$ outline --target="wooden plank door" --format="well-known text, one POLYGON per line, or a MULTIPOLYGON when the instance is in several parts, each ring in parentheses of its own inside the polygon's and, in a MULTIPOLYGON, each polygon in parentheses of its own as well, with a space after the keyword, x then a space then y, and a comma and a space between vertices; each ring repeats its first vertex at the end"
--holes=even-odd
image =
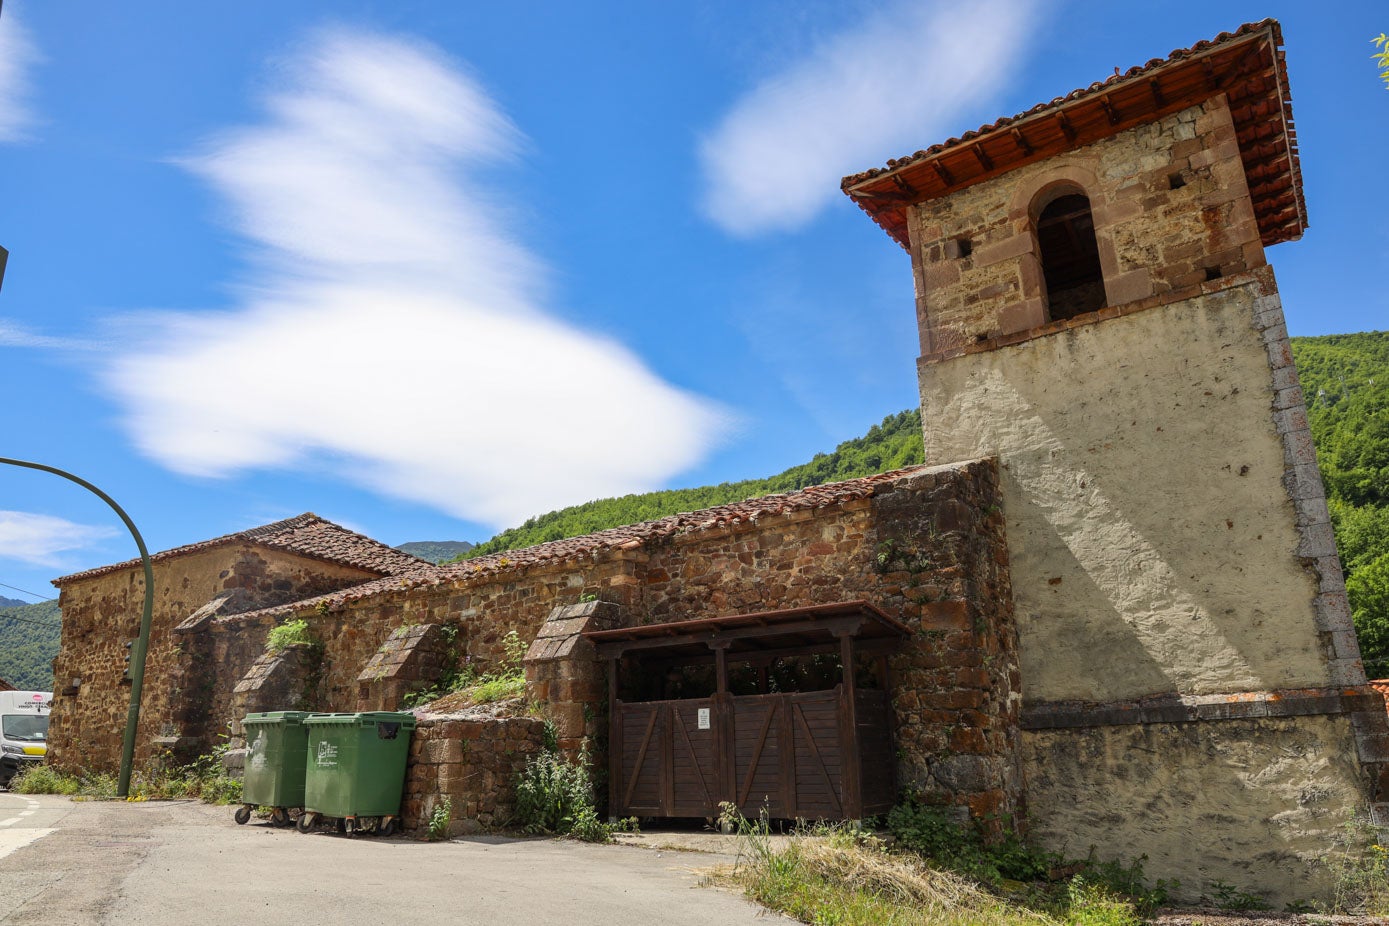
POLYGON ((663 704, 621 704, 617 720, 621 735, 622 750, 619 779, 613 793, 617 794, 618 806, 610 812, 620 816, 664 816, 663 745, 666 739, 667 726, 663 704))
POLYGON ((847 819, 847 811, 844 798, 844 778, 843 755, 840 725, 843 719, 840 693, 837 689, 832 691, 792 694, 787 696, 787 709, 792 715, 790 726, 794 754, 795 798, 795 816, 800 818, 838 820, 847 819))
POLYGON ((734 707, 734 780, 736 791, 734 801, 743 815, 755 819, 764 812, 771 818, 788 818, 794 816, 794 766, 788 760, 792 752, 784 748, 791 735, 788 724, 791 717, 784 694, 736 697, 734 707))
POLYGON ((716 817, 719 812, 718 804, 727 798, 720 792, 718 716, 710 699, 669 702, 667 722, 670 740, 668 755, 670 760, 670 793, 672 799, 663 815, 678 817, 716 817))

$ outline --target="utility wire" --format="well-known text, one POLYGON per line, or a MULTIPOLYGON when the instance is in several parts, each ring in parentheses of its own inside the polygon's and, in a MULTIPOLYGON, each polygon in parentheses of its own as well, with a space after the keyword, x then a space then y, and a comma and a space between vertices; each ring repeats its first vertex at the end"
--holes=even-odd
POLYGON ((41 601, 54 601, 56 598, 47 597, 27 590, 0 582, 0 586, 9 589, 23 593, 32 597, 38 598, 41 601))
POLYGON ((61 626, 60 622, 52 622, 29 618, 21 617, 0 611, 0 619, 6 619, 51 628, 57 628, 61 626))

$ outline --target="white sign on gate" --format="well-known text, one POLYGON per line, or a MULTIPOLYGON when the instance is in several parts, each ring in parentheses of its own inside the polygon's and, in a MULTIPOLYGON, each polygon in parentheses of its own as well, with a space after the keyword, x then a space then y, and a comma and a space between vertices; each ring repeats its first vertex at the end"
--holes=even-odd
POLYGON ((710 719, 710 708, 700 708, 698 711, 698 729, 703 730, 710 729, 711 724, 710 719))

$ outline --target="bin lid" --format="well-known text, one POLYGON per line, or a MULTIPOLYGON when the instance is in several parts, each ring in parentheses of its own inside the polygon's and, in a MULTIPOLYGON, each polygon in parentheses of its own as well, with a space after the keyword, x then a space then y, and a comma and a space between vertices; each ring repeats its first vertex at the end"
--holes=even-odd
POLYGON ((243 721, 243 725, 250 724, 282 723, 289 724, 302 724, 314 713, 301 711, 275 711, 273 712, 263 712, 247 714, 243 721))
POLYGON ((383 712, 339 713, 331 714, 317 713, 310 716, 302 722, 309 725, 350 725, 373 726, 379 723, 399 724, 402 729, 413 730, 416 725, 416 716, 406 712, 383 712))

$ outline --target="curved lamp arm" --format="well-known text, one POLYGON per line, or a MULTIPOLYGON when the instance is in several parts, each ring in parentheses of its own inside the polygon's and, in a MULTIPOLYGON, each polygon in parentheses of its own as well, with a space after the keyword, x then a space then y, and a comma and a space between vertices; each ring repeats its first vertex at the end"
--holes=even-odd
POLYGON ((136 732, 140 712, 145 658, 151 629, 154 588, 152 565, 144 540, 128 515, 111 497, 93 484, 61 469, 33 462, 0 457, 0 463, 48 472, 76 483, 99 497, 115 511, 130 532, 137 545, 143 565, 145 593, 139 635, 131 654, 131 694, 124 737, 117 796, 123 798, 128 796, 133 760, 136 732))

